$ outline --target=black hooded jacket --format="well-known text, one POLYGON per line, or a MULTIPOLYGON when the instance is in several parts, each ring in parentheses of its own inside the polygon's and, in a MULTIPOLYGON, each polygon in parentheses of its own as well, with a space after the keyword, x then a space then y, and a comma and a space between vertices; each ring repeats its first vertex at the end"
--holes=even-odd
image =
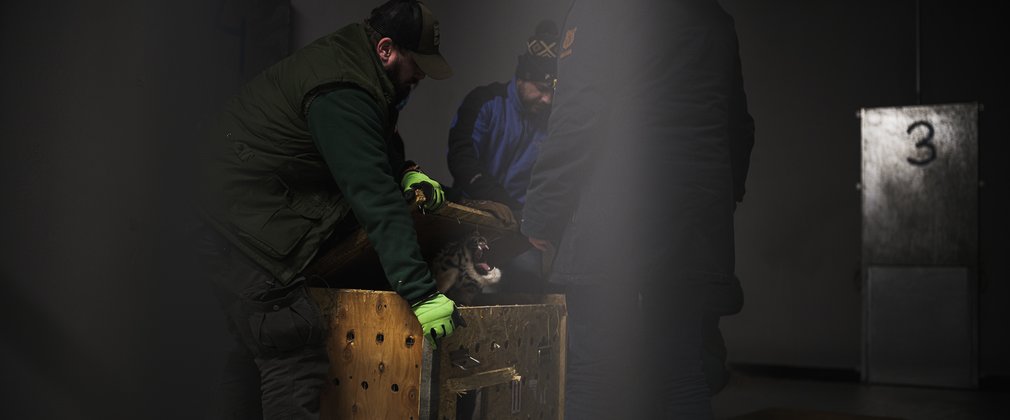
POLYGON ((753 121, 747 110, 734 23, 714 0, 632 0, 628 2, 578 1, 568 13, 561 36, 559 77, 547 140, 543 142, 532 176, 523 213, 522 230, 529 237, 550 240, 558 246, 551 281, 566 284, 592 284, 616 278, 631 279, 658 275, 730 282, 734 272, 733 213, 736 202, 742 200, 753 136, 753 121))

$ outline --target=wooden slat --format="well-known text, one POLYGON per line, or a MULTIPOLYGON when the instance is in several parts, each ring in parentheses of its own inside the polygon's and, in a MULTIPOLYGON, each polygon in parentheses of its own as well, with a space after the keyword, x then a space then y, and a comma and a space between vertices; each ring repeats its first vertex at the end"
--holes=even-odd
POLYGON ((327 353, 330 359, 329 383, 323 392, 321 403, 321 419, 420 419, 420 405, 422 365, 422 336, 419 324, 405 301, 395 293, 363 290, 314 289, 312 294, 329 320, 330 331, 327 341, 327 353))
POLYGON ((521 379, 517 374, 515 368, 510 367, 508 368, 497 369, 479 373, 464 377, 447 379, 443 387, 446 390, 453 393, 463 392, 491 386, 495 385, 508 383, 512 381, 521 379))

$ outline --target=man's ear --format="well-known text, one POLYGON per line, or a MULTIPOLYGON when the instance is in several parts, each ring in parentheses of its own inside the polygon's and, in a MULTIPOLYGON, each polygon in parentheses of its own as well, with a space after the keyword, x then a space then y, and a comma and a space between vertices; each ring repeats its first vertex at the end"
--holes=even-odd
POLYGON ((388 37, 382 37, 378 42, 375 47, 378 56, 380 60, 384 65, 388 63, 393 53, 394 46, 392 39, 388 37))

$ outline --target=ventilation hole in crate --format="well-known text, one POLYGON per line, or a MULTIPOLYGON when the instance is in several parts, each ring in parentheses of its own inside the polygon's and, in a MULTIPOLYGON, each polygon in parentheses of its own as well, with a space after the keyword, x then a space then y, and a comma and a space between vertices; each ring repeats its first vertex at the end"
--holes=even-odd
POLYGON ((369 386, 367 381, 362 381, 361 383, 361 387, 365 390, 367 390, 369 386))
POLYGON ((355 337, 355 333, 353 329, 347 332, 346 337, 347 342, 350 343, 354 341, 355 337))
POLYGON ((383 343, 384 339, 384 334, 380 332, 376 336, 376 340, 377 344, 379 344, 383 343))
POLYGON ((391 385, 391 391, 395 393, 399 391, 399 387, 397 383, 396 385, 395 383, 391 385))
POLYGON ((340 384, 339 378, 334 378, 332 382, 334 386, 339 386, 340 384))
POLYGON ((406 338, 405 343, 406 347, 411 347, 415 344, 415 340, 414 336, 411 335, 406 338))

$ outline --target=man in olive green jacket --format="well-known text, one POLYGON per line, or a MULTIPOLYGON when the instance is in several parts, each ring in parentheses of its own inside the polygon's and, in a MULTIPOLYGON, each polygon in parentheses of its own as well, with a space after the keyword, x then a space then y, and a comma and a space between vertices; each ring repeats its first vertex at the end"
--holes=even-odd
MULTIPOLYGON (((441 186, 404 161, 402 141, 396 131, 397 116, 414 86, 426 76, 442 80, 452 73, 439 51, 438 23, 427 7, 416 0, 391 0, 375 9, 364 23, 350 24, 306 46, 259 74, 231 100, 208 140, 205 214, 210 228, 201 250, 238 344, 229 361, 223 390, 226 415, 236 418, 318 418, 318 398, 328 367, 323 340, 323 326, 318 309, 308 296, 302 271, 320 251, 321 244, 362 226, 377 252, 391 287, 410 303, 429 341, 452 333, 455 304, 436 290, 434 280, 422 258, 404 192, 419 187, 441 198, 441 186)), ((441 205, 441 199, 425 202, 430 209, 441 205)))

